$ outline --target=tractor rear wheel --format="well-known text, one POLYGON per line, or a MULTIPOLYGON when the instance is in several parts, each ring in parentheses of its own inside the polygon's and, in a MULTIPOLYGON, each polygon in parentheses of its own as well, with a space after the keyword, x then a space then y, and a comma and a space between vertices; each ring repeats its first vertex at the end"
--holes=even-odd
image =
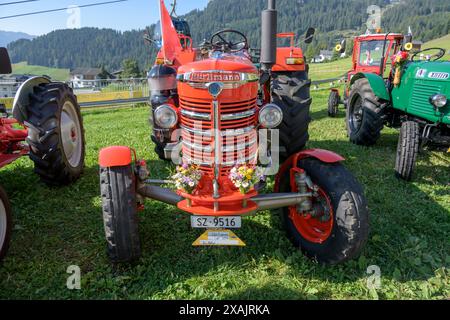
POLYGON ((417 156, 419 152, 420 138, 420 129, 418 123, 412 121, 408 121, 403 123, 400 131, 400 135, 398 143, 396 162, 395 171, 398 178, 408 181, 412 180, 413 172, 415 167, 417 156))
POLYGON ((114 263, 119 263, 132 262, 141 258, 141 246, 138 229, 137 203, 136 196, 136 181, 132 165, 120 167, 106 168, 100 168, 100 179, 102 203, 104 225, 107 244, 107 250, 110 260, 114 263))
POLYGON ((84 168, 85 147, 84 128, 79 106, 71 88, 63 83, 40 84, 34 88, 34 93, 30 95, 31 103, 27 108, 28 118, 25 124, 28 128, 28 136, 27 141, 30 146, 30 157, 35 165, 35 172, 40 176, 42 181, 49 185, 66 185, 79 178, 84 168))
POLYGON ((307 71, 301 71, 297 72, 274 72, 272 85, 273 91, 273 103, 279 106, 282 110, 284 114, 284 118, 282 123, 278 128, 280 132, 280 159, 285 160, 294 154, 304 149, 309 139, 308 127, 311 120, 310 115, 310 108, 312 101, 310 94, 311 81, 309 80, 307 71))
MULTIPOLYGON (((299 161, 299 165, 319 188, 317 192, 318 196, 313 198, 314 211, 310 213, 299 213, 297 207, 283 208, 281 217, 286 231, 294 246, 299 248, 309 257, 325 264, 338 264, 357 257, 367 241, 369 232, 369 211, 362 187, 351 173, 341 163, 327 164, 315 159, 310 158, 299 161)), ((292 192, 289 172, 281 179, 280 192, 292 192)))
POLYGON ((0 262, 6 254, 9 247, 9 243, 11 235, 12 227, 12 223, 11 206, 7 195, 5 191, 0 186, 0 262))
POLYGON ((330 93, 328 103, 328 113, 329 117, 336 117, 338 113, 339 101, 340 100, 339 93, 333 90, 330 93))
POLYGON ((348 134, 352 143, 365 146, 371 146, 375 144, 380 137, 384 124, 382 116, 382 110, 380 106, 379 100, 374 93, 367 79, 363 78, 358 80, 352 85, 348 101, 348 107, 346 113, 346 118, 348 134))

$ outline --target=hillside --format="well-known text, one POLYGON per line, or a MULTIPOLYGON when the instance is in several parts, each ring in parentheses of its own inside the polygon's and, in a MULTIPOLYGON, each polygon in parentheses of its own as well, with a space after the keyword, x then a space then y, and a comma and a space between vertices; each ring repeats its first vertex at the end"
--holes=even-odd
MULTIPOLYGON (((404 32, 411 26, 417 40, 427 41, 448 34, 450 30, 450 3, 446 0, 405 0, 393 6, 389 4, 390 0, 303 0, 299 1, 278 0, 279 16, 279 31, 293 31, 302 36, 309 26, 317 28, 317 36, 307 51, 309 56, 315 55, 320 49, 329 49, 341 38, 345 35, 357 34, 365 31, 365 23, 367 19, 367 8, 369 4, 378 4, 384 8, 383 28, 392 32, 404 32)), ((141 68, 147 68, 153 60, 155 49, 146 46, 142 38, 143 29, 126 32, 120 32, 108 29, 83 28, 76 30, 58 30, 32 40, 20 40, 9 44, 10 53, 14 62, 27 61, 33 65, 41 65, 60 68, 97 67, 103 65, 110 70, 119 69, 122 61, 127 58, 132 58, 138 61, 141 68)), ((183 17, 190 23, 195 43, 207 38, 217 30, 233 27, 246 33, 253 47, 259 46, 260 30, 260 14, 267 0, 211 0, 205 10, 194 10, 183 17)))
POLYGON ((16 41, 20 39, 30 39, 28 40, 35 38, 35 36, 20 32, 16 32, 4 31, 0 30, 0 47, 5 47, 10 43, 16 41))
POLYGON ((65 81, 69 80, 69 76, 70 70, 68 69, 63 69, 53 68, 38 66, 30 65, 26 62, 22 62, 17 64, 13 64, 13 73, 16 74, 42 75, 51 76, 52 80, 59 81, 65 81))

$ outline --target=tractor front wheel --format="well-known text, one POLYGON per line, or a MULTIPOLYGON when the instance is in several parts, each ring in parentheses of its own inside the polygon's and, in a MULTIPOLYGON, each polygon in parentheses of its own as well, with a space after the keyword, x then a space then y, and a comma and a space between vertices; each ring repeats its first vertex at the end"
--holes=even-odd
POLYGON ((106 168, 100 168, 100 179, 102 203, 104 226, 107 243, 107 250, 110 260, 114 263, 121 263, 132 262, 139 259, 141 255, 141 245, 138 230, 137 201, 136 198, 136 181, 132 165, 120 167, 106 168))
POLYGON ((398 143, 396 162, 395 171, 398 178, 408 181, 412 180, 413 172, 415 167, 417 156, 419 151, 420 139, 420 129, 418 123, 412 121, 408 121, 403 123, 400 131, 400 135, 398 143))
POLYGON ((371 146, 375 144, 380 137, 384 124, 382 116, 382 110, 380 106, 379 100, 374 93, 368 80, 364 78, 358 80, 352 85, 348 101, 348 107, 346 113, 346 119, 348 134, 352 143, 365 146, 371 146))
POLYGON ((35 165, 35 172, 40 176, 42 181, 49 185, 66 185, 79 178, 84 168, 85 146, 85 141, 83 124, 79 106, 71 88, 63 83, 40 84, 34 88, 34 93, 30 95, 30 104, 27 109, 28 118, 25 124, 28 128, 28 136, 27 141, 30 146, 30 157, 35 165))
POLYGON ((338 92, 334 90, 333 89, 330 93, 328 103, 328 113, 329 117, 336 117, 338 113, 340 97, 338 92))
MULTIPOLYGON (((338 264, 357 257, 363 248, 368 238, 369 228, 369 215, 367 203, 362 188, 353 175, 341 164, 327 164, 315 159, 305 159, 300 161, 298 165, 311 179, 314 184, 319 187, 313 199, 312 205, 314 209, 310 212, 299 212, 297 206, 283 209, 281 217, 286 231, 294 246, 299 248, 309 257, 325 264, 338 264)), ((292 192, 289 171, 281 181, 281 192, 292 192)))
POLYGON ((7 195, 5 191, 0 186, 0 262, 4 257, 9 247, 9 241, 11 236, 12 224, 11 206, 7 195))

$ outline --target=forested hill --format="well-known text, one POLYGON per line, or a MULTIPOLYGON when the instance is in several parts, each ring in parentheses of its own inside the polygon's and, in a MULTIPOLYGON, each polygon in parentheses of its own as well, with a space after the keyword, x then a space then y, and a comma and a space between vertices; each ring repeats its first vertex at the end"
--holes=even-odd
MULTIPOLYGON (((383 7, 382 25, 384 30, 405 33, 410 25, 417 40, 427 41, 448 34, 450 30, 450 2, 446 0, 403 0, 399 1, 379 0, 278 0, 279 20, 279 31, 294 31, 298 34, 303 34, 309 26, 317 28, 318 34, 308 53, 313 55, 320 49, 330 49, 336 41, 344 35, 353 35, 365 31, 365 23, 368 17, 366 8, 372 3, 383 7)), ((26 61, 30 64, 64 68, 104 66, 110 70, 118 69, 125 58, 137 59, 141 68, 147 67, 153 60, 155 50, 146 45, 142 38, 142 30, 119 32, 107 29, 84 28, 76 30, 58 30, 32 40, 20 40, 9 44, 10 53, 14 62, 26 61)), ((242 31, 247 34, 253 46, 259 46, 261 13, 267 0, 211 0, 205 9, 193 11, 183 17, 190 23, 194 39, 197 43, 218 30, 231 27, 242 31)), ((124 19, 133 19, 133 17, 124 17, 124 19)))

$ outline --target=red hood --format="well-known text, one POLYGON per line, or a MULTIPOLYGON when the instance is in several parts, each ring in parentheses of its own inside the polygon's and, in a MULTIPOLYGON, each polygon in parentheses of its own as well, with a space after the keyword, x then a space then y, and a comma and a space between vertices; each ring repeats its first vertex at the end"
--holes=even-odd
POLYGON ((227 54, 222 56, 219 58, 212 58, 200 61, 189 63, 182 66, 178 69, 178 74, 183 74, 188 72, 203 71, 211 71, 215 70, 248 73, 258 73, 257 68, 253 65, 249 59, 241 56, 227 54))

